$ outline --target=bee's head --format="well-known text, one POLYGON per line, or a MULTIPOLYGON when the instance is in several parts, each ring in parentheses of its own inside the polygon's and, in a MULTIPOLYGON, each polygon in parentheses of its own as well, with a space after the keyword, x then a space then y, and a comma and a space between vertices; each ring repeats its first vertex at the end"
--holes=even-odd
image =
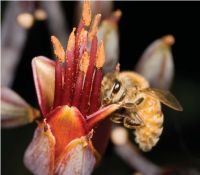
POLYGON ((107 90, 106 88, 103 96, 103 103, 106 104, 117 103, 121 101, 125 98, 126 94, 126 89, 123 85, 121 81, 116 78, 117 79, 114 79, 111 85, 107 90))

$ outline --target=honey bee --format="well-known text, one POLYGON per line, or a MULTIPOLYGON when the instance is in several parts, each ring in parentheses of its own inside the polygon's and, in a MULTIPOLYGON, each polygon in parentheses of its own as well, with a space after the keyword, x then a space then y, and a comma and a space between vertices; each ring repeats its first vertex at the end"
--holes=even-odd
POLYGON ((110 73, 105 76, 102 82, 102 104, 105 105, 115 103, 121 103, 122 107, 121 109, 112 114, 111 119, 114 123, 122 123, 126 128, 135 129, 134 133, 136 142, 143 151, 147 151, 151 150, 153 146, 155 146, 158 141, 163 129, 163 114, 161 110, 161 103, 162 103, 171 108, 178 111, 182 111, 183 109, 177 99, 168 91, 158 89, 150 88, 148 82, 145 78, 138 74, 129 70, 124 72, 120 72, 110 73))

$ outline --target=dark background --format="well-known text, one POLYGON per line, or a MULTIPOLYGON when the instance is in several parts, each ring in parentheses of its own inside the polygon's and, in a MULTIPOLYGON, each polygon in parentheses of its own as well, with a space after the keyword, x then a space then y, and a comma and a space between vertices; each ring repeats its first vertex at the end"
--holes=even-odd
MULTIPOLYGON (((123 13, 122 19, 119 24, 120 36, 120 61, 122 70, 133 70, 140 56, 146 47, 154 40, 166 34, 173 34, 176 39, 176 43, 172 48, 176 70, 174 81, 171 90, 177 97, 183 106, 184 111, 180 113, 176 112, 164 107, 165 120, 164 125, 164 131, 156 147, 150 152, 142 154, 150 160, 159 165, 164 166, 178 166, 186 168, 192 168, 197 169, 200 165, 200 99, 200 78, 199 53, 200 29, 199 25, 200 17, 200 8, 199 4, 195 3, 182 2, 178 3, 168 2, 114 2, 114 9, 121 9, 123 13)), ((23 96, 27 101, 37 108, 37 102, 33 83, 31 65, 31 59, 35 56, 40 55, 44 55, 52 58, 52 53, 48 28, 46 22, 38 22, 29 30, 28 39, 22 55, 22 58, 16 73, 16 78, 13 85, 13 89, 23 96)), ((2 130, 1 134, 2 168, 2 174, 10 175, 17 174, 23 175, 30 174, 25 168, 22 161, 24 152, 31 139, 36 124, 32 124, 21 128, 6 130, 2 130)), ((111 142, 101 164, 96 170, 94 174, 131 174, 133 171, 114 153, 111 142)), ((61 2, 69 24, 72 28, 74 20, 73 17, 75 2, 61 2)), ((3 10, 7 3, 2 3, 3 10)))

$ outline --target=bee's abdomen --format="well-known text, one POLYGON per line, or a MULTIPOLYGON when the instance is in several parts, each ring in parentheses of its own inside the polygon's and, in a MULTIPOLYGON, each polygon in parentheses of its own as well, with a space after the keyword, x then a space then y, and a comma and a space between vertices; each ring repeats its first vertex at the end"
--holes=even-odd
POLYGON ((147 97, 146 97, 144 102, 139 106, 138 113, 139 115, 142 119, 144 123, 144 126, 137 127, 135 131, 135 136, 136 136, 135 140, 139 145, 139 146, 143 151, 147 151, 151 150, 153 146, 155 146, 158 141, 163 129, 163 115, 161 111, 161 106, 159 101, 153 98, 147 97))

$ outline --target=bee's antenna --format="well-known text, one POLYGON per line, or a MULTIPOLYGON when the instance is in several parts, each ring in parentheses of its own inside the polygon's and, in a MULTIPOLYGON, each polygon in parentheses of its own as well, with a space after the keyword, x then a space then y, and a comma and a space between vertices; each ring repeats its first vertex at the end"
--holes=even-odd
POLYGON ((116 67, 115 68, 115 72, 118 73, 120 72, 120 63, 117 63, 116 67))

